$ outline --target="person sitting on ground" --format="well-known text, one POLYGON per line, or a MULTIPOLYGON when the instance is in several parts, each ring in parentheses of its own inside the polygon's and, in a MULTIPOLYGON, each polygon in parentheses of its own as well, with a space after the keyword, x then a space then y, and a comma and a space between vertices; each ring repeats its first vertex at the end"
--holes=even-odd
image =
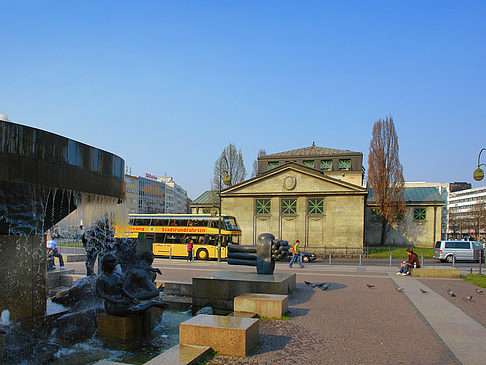
MULTIPOLYGON (((47 244, 46 242, 47 250, 47 256, 50 257, 56 257, 59 259, 60 269, 64 271, 65 268, 62 255, 59 253, 57 244, 56 240, 55 242, 49 234, 47 237, 47 244)), ((53 269, 55 269, 55 264, 53 264, 53 269)))
POLYGON ((420 268, 420 264, 418 258, 418 257, 413 251, 410 247, 407 251, 409 258, 408 260, 402 262, 400 270, 395 274, 400 275, 398 274, 405 275, 409 275, 410 269, 412 267, 420 268))

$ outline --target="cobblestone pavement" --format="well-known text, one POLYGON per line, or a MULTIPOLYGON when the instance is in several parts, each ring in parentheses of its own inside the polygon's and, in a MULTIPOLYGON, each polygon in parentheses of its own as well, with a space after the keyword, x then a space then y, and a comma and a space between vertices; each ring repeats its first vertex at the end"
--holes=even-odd
POLYGON ((260 343, 254 352, 246 358, 217 355, 207 364, 293 364, 297 363, 314 364, 454 364, 458 363, 455 357, 425 322, 405 296, 396 291, 394 283, 389 278, 367 278, 336 276, 323 276, 316 280, 316 276, 308 277, 299 273, 297 291, 289 297, 290 319, 281 321, 261 320, 260 343), (314 281, 324 281, 334 283, 326 292, 305 286, 303 280, 314 281), (365 283, 374 284, 375 288, 369 289, 365 283))
POLYGON ((453 279, 420 279, 423 283, 445 298, 483 326, 486 327, 486 294, 480 295, 475 292, 476 288, 482 289, 484 293, 486 293, 486 289, 480 288, 469 282, 463 280, 453 279), (447 293, 447 289, 451 289, 456 295, 456 297, 450 297, 447 293), (472 301, 468 302, 463 298, 473 295, 472 301))

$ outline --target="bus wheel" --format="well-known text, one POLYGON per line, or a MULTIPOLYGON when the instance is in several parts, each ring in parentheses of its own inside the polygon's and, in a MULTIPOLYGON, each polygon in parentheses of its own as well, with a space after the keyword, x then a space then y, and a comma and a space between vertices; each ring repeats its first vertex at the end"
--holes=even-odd
POLYGON ((204 249, 199 249, 197 252, 197 259, 202 260, 207 260, 209 259, 209 255, 207 250, 203 248, 204 249))

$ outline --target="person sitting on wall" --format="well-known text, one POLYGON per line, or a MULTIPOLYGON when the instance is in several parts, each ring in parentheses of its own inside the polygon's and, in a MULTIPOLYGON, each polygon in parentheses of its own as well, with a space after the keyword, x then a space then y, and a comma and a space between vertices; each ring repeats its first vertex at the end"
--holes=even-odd
POLYGON ((395 274, 400 275, 409 275, 410 273, 410 268, 414 267, 419 268, 420 268, 420 264, 418 258, 418 257, 413 251, 410 247, 407 251, 409 258, 408 260, 402 262, 400 270, 395 274))
MULTIPOLYGON (((58 248, 57 242, 53 240, 51 236, 49 234, 47 237, 47 244, 46 242, 47 250, 47 256, 50 257, 57 257, 59 260, 60 268, 61 270, 65 270, 65 268, 62 255, 59 253, 58 248)), ((54 262, 53 265, 52 269, 56 268, 54 262)))

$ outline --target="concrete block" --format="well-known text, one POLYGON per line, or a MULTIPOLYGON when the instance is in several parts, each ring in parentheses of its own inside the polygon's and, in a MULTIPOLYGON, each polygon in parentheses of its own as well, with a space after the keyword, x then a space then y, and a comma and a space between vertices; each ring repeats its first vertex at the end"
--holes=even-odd
POLYGON ((426 268, 412 268, 411 271, 411 276, 416 277, 442 278, 460 278, 460 270, 458 269, 448 269, 426 268))
POLYGON ((259 330, 259 319, 227 316, 207 315, 199 315, 180 324, 179 329, 179 343, 184 344, 204 346, 209 346, 215 351, 228 355, 242 356, 246 356, 252 348, 256 346, 258 342, 259 330))
POLYGON ((202 360, 202 358, 210 352, 211 348, 207 346, 186 345, 182 345, 178 344, 161 354, 157 356, 151 360, 145 363, 145 365, 188 365, 198 363, 202 360))
POLYGON ((241 295, 234 298, 234 311, 253 312, 262 317, 275 318, 282 318, 284 314, 288 311, 288 295, 267 294, 249 293, 250 294, 241 295))
POLYGON ((287 295, 290 290, 294 290, 296 286, 296 275, 282 272, 276 272, 271 275, 265 275, 252 272, 220 271, 202 276, 193 278, 192 293, 192 302, 194 307, 203 307, 209 305, 217 309, 233 311, 234 299, 237 296, 249 293, 278 294, 287 295))
POLYGON ((252 318, 259 318, 258 314, 257 313, 240 311, 235 311, 227 315, 230 316, 237 317, 252 318))
POLYGON ((143 313, 136 314, 124 317, 120 316, 113 316, 105 313, 99 314, 97 319, 98 329, 98 335, 109 342, 122 343, 137 342, 143 340, 143 313))

